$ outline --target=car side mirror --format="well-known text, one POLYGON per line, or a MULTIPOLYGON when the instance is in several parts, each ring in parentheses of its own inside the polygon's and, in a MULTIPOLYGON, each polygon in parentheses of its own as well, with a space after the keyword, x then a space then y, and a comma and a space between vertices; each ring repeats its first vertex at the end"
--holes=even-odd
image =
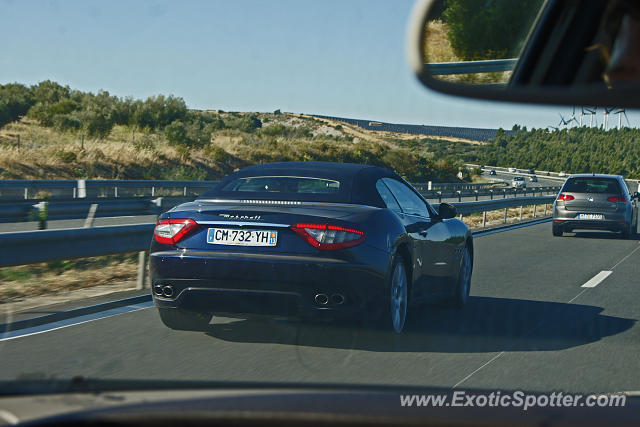
POLYGON ((448 203, 443 202, 439 206, 438 210, 439 218, 442 219, 446 219, 455 218, 457 215, 457 211, 456 207, 448 203))
POLYGON ((439 0, 420 0, 415 3, 407 38, 408 59, 415 74, 424 86, 439 92, 471 98, 544 104, 563 104, 573 106, 615 106, 622 109, 640 107, 640 75, 635 62, 640 43, 636 35, 640 30, 635 2, 578 2, 533 0, 526 2, 474 0, 457 1, 439 0), (617 7, 609 7, 609 3, 614 3, 617 7))

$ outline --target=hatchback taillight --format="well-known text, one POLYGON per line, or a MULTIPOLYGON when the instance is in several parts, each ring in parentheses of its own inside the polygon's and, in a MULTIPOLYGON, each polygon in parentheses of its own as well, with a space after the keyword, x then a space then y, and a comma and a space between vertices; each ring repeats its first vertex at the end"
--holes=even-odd
POLYGON ((158 221, 154 230, 154 239, 160 243, 167 244, 175 244, 184 239, 187 234, 199 226, 193 219, 162 219, 158 221))
POLYGON ((575 199, 575 197, 571 195, 561 193, 560 195, 559 193, 557 200, 560 201, 570 201, 575 199))
POLYGON ((365 237, 365 232, 358 230, 341 226, 322 224, 317 224, 299 223, 291 226, 291 229, 311 245, 320 250, 335 250, 354 246, 364 241, 365 237))
POLYGON ((613 197, 609 197, 606 199, 610 202, 619 203, 626 203, 627 201, 625 197, 623 196, 611 196, 613 197))

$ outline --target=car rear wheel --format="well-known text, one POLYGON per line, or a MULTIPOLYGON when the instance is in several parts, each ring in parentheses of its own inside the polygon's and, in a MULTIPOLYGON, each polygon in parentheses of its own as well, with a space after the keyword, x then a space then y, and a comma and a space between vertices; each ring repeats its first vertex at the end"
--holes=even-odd
POLYGON ((462 308, 468 300, 472 273, 472 259, 468 248, 466 246, 463 251, 454 298, 453 303, 454 307, 462 308))
POLYGON ((397 256, 394 261, 390 278, 388 295, 382 315, 380 319, 380 326, 384 329, 391 329, 397 333, 402 332, 406 321, 408 305, 408 282, 405 265, 402 256, 397 256))
POLYGON ((552 226, 552 230, 553 236, 554 236, 558 237, 563 235, 563 230, 561 226, 557 224, 553 223, 552 226))
POLYGON ((209 323, 211 319, 211 315, 203 313, 189 311, 178 309, 162 308, 158 308, 159 314, 162 321, 166 326, 173 330, 190 331, 196 331, 203 332, 209 330, 209 323))

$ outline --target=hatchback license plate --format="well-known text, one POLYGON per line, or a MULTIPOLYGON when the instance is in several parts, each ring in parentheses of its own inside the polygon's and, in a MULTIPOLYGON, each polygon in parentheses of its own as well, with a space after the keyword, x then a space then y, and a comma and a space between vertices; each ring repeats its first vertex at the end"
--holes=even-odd
POLYGON ((604 218, 603 214, 590 214, 582 213, 578 215, 578 219, 587 220, 601 220, 604 218))
POLYGON ((211 244, 224 245, 249 246, 275 246, 277 242, 277 231, 269 230, 260 230, 217 228, 209 228, 207 234, 207 243, 211 244))

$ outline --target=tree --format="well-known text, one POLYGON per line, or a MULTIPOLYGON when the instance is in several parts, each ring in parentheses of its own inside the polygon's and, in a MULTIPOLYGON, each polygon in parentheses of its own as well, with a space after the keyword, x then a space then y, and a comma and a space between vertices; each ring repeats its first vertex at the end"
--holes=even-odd
POLYGON ((173 145, 188 145, 187 135, 187 131, 184 123, 180 120, 176 120, 169 125, 165 127, 165 135, 169 143, 173 145))
POLYGON ((240 121, 238 128, 243 131, 250 133, 262 127, 262 123, 258 117, 253 115, 243 117, 240 121))
POLYGON ((442 14, 443 19, 449 24, 450 31, 448 35, 452 47, 456 55, 464 60, 498 59, 518 56, 525 38, 544 0, 492 0, 488 1, 472 0, 447 0, 447 7, 442 14))
POLYGON ((30 89, 23 85, 16 83, 10 83, 12 84, 0 85, 0 127, 7 123, 18 120, 22 116, 26 115, 28 111, 35 103, 30 89))

